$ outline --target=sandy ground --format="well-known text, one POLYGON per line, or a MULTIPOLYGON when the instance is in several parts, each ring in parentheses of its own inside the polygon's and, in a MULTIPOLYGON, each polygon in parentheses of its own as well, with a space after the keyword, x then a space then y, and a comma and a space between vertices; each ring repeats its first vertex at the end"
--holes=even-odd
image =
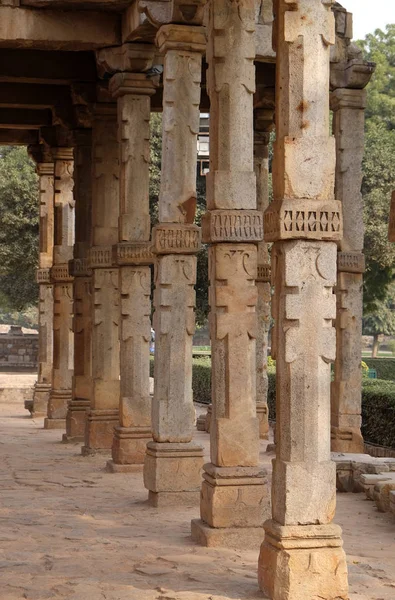
MULTIPOLYGON (((59 441, 61 432, 42 430, 42 420, 32 420, 19 403, 2 403, 0 407, 0 600, 28 599, 108 600, 251 600, 264 597, 257 587, 256 572, 258 548, 243 552, 226 549, 208 549, 197 546, 190 538, 190 520, 198 515, 198 509, 154 509, 147 506, 141 472, 126 475, 105 473, 103 457, 82 458, 77 445, 64 445, 59 441)), ((395 600, 395 522, 392 516, 378 513, 373 504, 359 495, 340 495, 338 499, 337 523, 343 526, 345 547, 348 554, 351 600, 395 600)), ((198 432, 196 438, 208 448, 209 436, 198 432)), ((270 460, 262 443, 262 460, 269 466, 270 460)))

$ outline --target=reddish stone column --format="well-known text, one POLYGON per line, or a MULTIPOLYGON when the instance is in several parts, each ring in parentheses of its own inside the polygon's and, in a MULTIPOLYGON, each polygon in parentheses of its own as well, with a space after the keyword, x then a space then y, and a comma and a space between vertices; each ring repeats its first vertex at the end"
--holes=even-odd
POLYGON ((54 208, 54 238, 53 265, 51 269, 51 277, 54 287, 53 346, 53 372, 52 385, 48 407, 48 416, 43 424, 46 429, 65 428, 65 422, 68 404, 71 399, 71 393, 73 369, 73 342, 72 321, 73 279, 69 271, 69 261, 72 257, 74 239, 73 152, 72 148, 54 148, 53 153, 55 161, 54 208))

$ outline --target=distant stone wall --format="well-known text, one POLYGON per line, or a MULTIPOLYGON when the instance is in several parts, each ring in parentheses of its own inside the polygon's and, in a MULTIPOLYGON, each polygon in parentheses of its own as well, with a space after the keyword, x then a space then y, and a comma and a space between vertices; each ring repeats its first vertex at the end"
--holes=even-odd
POLYGON ((10 326, 8 333, 0 333, 0 371, 14 370, 23 371, 28 371, 37 370, 38 366, 38 333, 24 333, 21 327, 17 326, 10 326))

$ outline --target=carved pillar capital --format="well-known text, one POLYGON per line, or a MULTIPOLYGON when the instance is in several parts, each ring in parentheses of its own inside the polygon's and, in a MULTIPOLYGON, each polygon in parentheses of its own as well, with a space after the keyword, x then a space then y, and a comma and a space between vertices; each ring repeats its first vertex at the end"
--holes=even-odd
POLYGON ((113 73, 129 71, 130 72, 147 72, 152 66, 156 50, 154 45, 137 43, 125 43, 120 46, 108 48, 103 48, 96 53, 96 59, 99 76, 102 77, 108 73, 113 74, 113 73))
POLYGON ((155 92, 155 86, 152 80, 148 79, 144 73, 135 73, 124 72, 116 74, 110 79, 109 90, 114 98, 118 98, 127 95, 145 95, 152 96, 155 92))
POLYGON ((330 97, 330 107, 332 111, 336 112, 342 109, 350 109, 363 110, 366 108, 367 98, 367 94, 365 89, 360 89, 338 88, 331 92, 330 97))
POLYGON ((164 54, 171 50, 187 52, 197 52, 203 54, 206 49, 206 40, 204 27, 172 24, 161 25, 156 36, 156 43, 160 52, 164 54))

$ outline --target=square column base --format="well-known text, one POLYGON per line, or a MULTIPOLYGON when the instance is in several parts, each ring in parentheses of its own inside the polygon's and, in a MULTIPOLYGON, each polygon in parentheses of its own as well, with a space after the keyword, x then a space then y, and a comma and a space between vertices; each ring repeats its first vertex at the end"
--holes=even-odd
POLYGON ((48 404, 48 420, 57 420, 61 419, 65 422, 68 406, 72 399, 71 390, 56 390, 52 389, 50 393, 48 404))
POLYGON ((265 440, 269 439, 269 432, 268 411, 268 407, 266 403, 256 402, 256 411, 259 424, 259 435, 260 439, 265 439, 265 440))
POLYGON ((259 467, 218 467, 210 463, 204 465, 203 480, 201 494, 200 514, 204 523, 213 528, 261 528, 266 519, 270 516, 270 498, 266 470, 259 467))
POLYGON ((315 599, 330 600, 348 600, 348 583, 346 557, 342 547, 341 530, 339 526, 333 524, 327 525, 282 526, 271 519, 264 524, 265 539, 261 547, 258 568, 258 578, 260 589, 272 600, 311 600, 315 599))
POLYGON ((102 451, 106 453, 111 450, 113 441, 114 428, 119 425, 119 410, 91 410, 86 413, 85 446, 81 449, 84 456, 95 454, 102 451))
POLYGON ((193 506, 199 503, 199 491, 201 479, 201 471, 203 464, 203 448, 193 442, 185 443, 165 443, 149 442, 147 446, 144 467, 144 485, 149 491, 148 503, 157 507, 178 504, 193 506))
POLYGON ((224 547, 228 548, 253 550, 254 548, 258 549, 262 543, 264 536, 264 531, 262 527, 249 527, 219 528, 212 528, 200 519, 195 519, 191 521, 191 535, 193 540, 202 546, 209 547, 224 547))
POLYGON ((66 419, 66 433, 63 437, 63 442, 84 442, 85 437, 86 419, 87 410, 90 408, 90 401, 85 399, 73 399, 69 404, 66 419))
POLYGON ((33 418, 40 417, 45 417, 47 416, 49 397, 50 397, 51 385, 49 384, 41 384, 37 382, 34 387, 33 400, 33 404, 31 412, 33 418))
POLYGON ((122 474, 123 473, 127 473, 142 472, 143 468, 143 464, 117 464, 112 460, 108 460, 106 466, 106 471, 110 473, 118 473, 122 474))
POLYGON ((151 427, 120 427, 115 427, 112 448, 112 453, 113 463, 124 466, 125 465, 143 465, 144 463, 147 443, 152 440, 151 427))
POLYGON ((364 453, 364 441, 359 428, 342 428, 331 426, 331 451, 336 452, 362 454, 364 453))
POLYGON ((48 430, 53 429, 65 429, 66 425, 66 420, 64 419, 58 419, 50 418, 46 417, 44 421, 44 429, 48 430))

